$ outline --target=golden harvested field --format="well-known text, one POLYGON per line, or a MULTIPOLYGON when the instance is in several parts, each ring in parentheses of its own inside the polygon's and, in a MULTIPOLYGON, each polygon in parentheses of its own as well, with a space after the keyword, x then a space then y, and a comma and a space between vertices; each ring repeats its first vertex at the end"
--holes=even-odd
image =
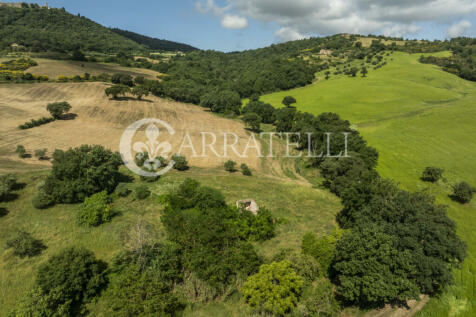
MULTIPOLYGON (((157 75, 161 74, 152 70, 144 69, 122 67, 118 65, 101 63, 84 62, 74 61, 62 61, 35 57, 33 58, 38 64, 38 66, 31 67, 26 71, 37 75, 46 75, 51 79, 55 79, 61 75, 70 77, 77 75, 83 75, 84 73, 88 73, 92 75, 98 75, 102 73, 123 73, 135 76, 143 76, 150 79, 157 79, 157 75)), ((18 59, 18 57, 6 57, 0 58, 0 62, 2 62, 14 59, 18 59)))
MULTIPOLYGON (((378 40, 378 38, 366 37, 361 37, 357 39, 360 43, 361 42, 363 47, 370 47, 370 44, 371 46, 373 40, 378 40)), ((381 40, 382 43, 386 45, 391 45, 394 41, 396 44, 397 45, 404 45, 405 43, 405 41, 397 41, 385 40, 381 40)))
MULTIPOLYGON (((152 96, 147 97, 142 101, 130 98, 122 100, 111 100, 103 93, 108 84, 100 83, 37 83, 35 84, 8 84, 0 85, 0 115, 2 122, 0 129, 0 158, 2 166, 12 166, 7 162, 16 163, 45 164, 45 167, 51 163, 45 162, 41 163, 35 158, 23 159, 17 158, 14 152, 17 145, 22 144, 30 154, 37 149, 47 148, 49 155, 56 149, 66 149, 84 144, 101 144, 113 150, 119 150, 120 139, 126 127, 138 120, 145 118, 158 118, 170 124, 176 131, 174 137, 161 132, 162 140, 167 139, 172 145, 172 154, 178 151, 184 137, 188 131, 198 156, 202 154, 202 131, 217 133, 216 147, 218 154, 223 154, 224 132, 236 133, 239 141, 236 147, 239 153, 242 153, 249 139, 248 133, 241 122, 219 117, 198 106, 169 101, 152 96), (78 116, 72 120, 59 120, 27 130, 19 130, 17 126, 29 120, 49 116, 45 105, 59 101, 68 101, 72 107, 71 112, 78 116)), ((216 167, 222 165, 227 159, 214 156, 193 158, 191 148, 183 150, 191 166, 206 167, 216 167)), ((261 161, 255 154, 255 150, 249 149, 249 158, 240 158, 229 147, 228 156, 239 164, 245 163, 255 170, 260 169, 261 161)), ((231 135, 228 144, 234 143, 231 135)), ((209 148, 206 154, 212 154, 209 148)), ((208 136, 206 141, 212 141, 208 136)))

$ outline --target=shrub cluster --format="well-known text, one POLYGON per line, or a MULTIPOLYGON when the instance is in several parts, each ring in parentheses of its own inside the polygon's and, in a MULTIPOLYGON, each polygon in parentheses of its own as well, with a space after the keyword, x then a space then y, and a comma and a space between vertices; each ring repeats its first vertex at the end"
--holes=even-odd
POLYGON ((320 271, 326 276, 329 276, 329 270, 335 255, 335 247, 337 242, 341 236, 341 232, 336 232, 333 234, 324 236, 318 239, 314 233, 306 233, 303 237, 301 247, 303 254, 311 256, 318 262, 320 271))
POLYGON ((102 73, 98 75, 92 75, 88 73, 85 73, 82 75, 69 76, 59 75, 56 80, 57 83, 78 82, 107 82, 111 81, 111 75, 110 75, 106 73, 102 73))
POLYGON ((0 201, 3 201, 8 199, 12 193, 17 183, 17 178, 15 174, 1 174, 0 177, 0 201))
POLYGON ((25 147, 22 145, 17 145, 17 147, 15 151, 15 153, 17 153, 20 158, 25 158, 27 156, 25 147))
POLYGON ((175 169, 180 171, 184 171, 189 169, 188 162, 184 156, 180 154, 176 154, 172 156, 172 159, 175 163, 173 167, 175 169))
POLYGON ((33 257, 40 254, 46 247, 41 240, 35 239, 30 233, 23 231, 17 231, 15 235, 6 242, 6 248, 13 248, 13 254, 21 258, 28 257, 33 257))
POLYGON ((120 73, 112 74, 111 81, 114 85, 105 89, 105 94, 108 96, 112 96, 113 99, 117 99, 121 95, 125 97, 127 93, 136 96, 137 100, 142 100, 142 96, 148 96, 151 92, 154 93, 159 82, 152 80, 147 80, 143 77, 139 76, 133 79, 131 75, 120 73))
POLYGON ((44 118, 36 119, 30 119, 32 120, 21 125, 19 125, 19 129, 24 129, 22 130, 28 129, 42 125, 49 123, 55 120, 54 118, 50 117, 42 117, 44 118))
POLYGON ((45 209, 54 205, 55 202, 53 196, 49 195, 42 190, 41 190, 33 197, 32 202, 33 206, 37 209, 45 209))
POLYGON ((435 167, 426 167, 422 174, 421 178, 423 181, 432 182, 436 182, 442 177, 443 171, 442 169, 435 167))
POLYGON ((245 240, 256 241, 265 241, 275 237, 276 221, 270 211, 265 208, 260 208, 256 215, 249 211, 245 210, 241 210, 235 222, 236 224, 239 235, 245 240))
POLYGON ((50 113, 54 119, 60 119, 63 114, 67 113, 71 109, 71 105, 68 102, 65 101, 61 102, 56 102, 48 104, 46 108, 50 113))
POLYGON ((473 195, 476 191, 476 190, 467 183, 465 182, 460 182, 453 186, 453 198, 457 201, 464 204, 465 203, 469 203, 472 199, 473 195))
POLYGON ((131 191, 127 185, 126 183, 119 183, 115 190, 116 195, 120 197, 127 197, 131 192, 131 191))
POLYGON ((111 204, 111 199, 106 191, 102 191, 93 195, 90 197, 86 198, 79 208, 76 218, 79 225, 88 226, 98 226, 102 224, 111 220, 112 216, 111 204))
POLYGON ((292 268, 290 263, 286 261, 274 262, 270 264, 263 264, 260 268, 258 273, 248 278, 241 290, 246 300, 250 306, 256 308, 260 311, 277 315, 284 315, 292 310, 297 304, 303 288, 304 281, 292 268))
POLYGON ((39 65, 37 63, 37 62, 29 58, 22 58, 20 59, 7 61, 0 64, 0 70, 1 70, 24 71, 31 67, 39 65))
POLYGON ((110 284, 104 295, 104 303, 118 316, 174 316, 186 306, 179 297, 171 291, 175 285, 183 280, 181 249, 173 243, 167 242, 144 245, 143 248, 122 252, 115 257, 111 269, 110 284))
POLYGON ((250 168, 244 163, 242 164, 241 164, 240 168, 242 172, 243 175, 248 176, 252 176, 252 172, 250 168))
POLYGON ((34 287, 25 299, 21 302, 16 310, 10 313, 11 316, 73 316, 80 315, 84 310, 84 305, 99 295, 100 291, 107 285, 106 274, 107 263, 96 259, 93 253, 86 249, 78 247, 71 247, 63 250, 49 258, 47 262, 41 264, 36 273, 36 277, 34 287))
POLYGON ((231 173, 235 172, 236 170, 236 162, 231 160, 229 160, 225 162, 224 165, 225 170, 231 173))
POLYGON ((22 72, 29 68, 37 65, 37 62, 31 59, 27 58, 22 58, 20 59, 7 61, 0 64, 0 81, 12 81, 16 82, 31 81, 48 81, 49 78, 46 76, 42 76, 34 75, 30 73, 26 73, 22 72))
POLYGON ((63 101, 64 102, 59 102, 51 103, 46 106, 47 112, 48 110, 53 117, 44 117, 40 119, 34 119, 19 126, 20 129, 28 129, 49 123, 59 119, 66 113, 71 109, 71 105, 67 102, 63 101))
POLYGON ((137 199, 142 200, 143 200, 149 197, 151 193, 147 186, 145 185, 140 185, 136 187, 135 191, 135 195, 137 199))

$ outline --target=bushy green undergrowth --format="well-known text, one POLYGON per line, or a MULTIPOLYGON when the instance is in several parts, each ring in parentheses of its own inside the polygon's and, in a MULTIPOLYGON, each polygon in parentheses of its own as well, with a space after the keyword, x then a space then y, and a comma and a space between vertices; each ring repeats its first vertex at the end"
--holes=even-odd
MULTIPOLYGON (((82 245, 94 252, 98 258, 110 263, 117 253, 137 246, 133 237, 143 237, 147 242, 155 237, 164 238, 164 229, 159 219, 166 201, 158 198, 176 189, 187 177, 193 177, 205 185, 221 188, 227 204, 234 205, 236 200, 251 197, 255 199, 262 208, 270 210, 273 217, 280 221, 268 221, 264 216, 264 224, 272 226, 275 233, 271 239, 263 242, 253 242, 259 255, 265 257, 271 256, 281 248, 292 248, 299 253, 301 233, 310 231, 321 234, 332 229, 331 222, 340 207, 336 199, 325 191, 283 183, 276 183, 274 179, 256 175, 251 184, 246 176, 236 173, 230 175, 221 169, 212 170, 191 168, 188 172, 170 172, 154 183, 141 183, 138 178, 126 186, 133 190, 141 184, 146 185, 151 192, 151 198, 146 200, 136 200, 134 196, 116 197, 119 216, 113 218, 110 222, 102 224, 100 228, 78 226, 76 222, 76 214, 80 205, 59 204, 43 211, 36 210, 31 204, 31 197, 38 192, 38 185, 48 176, 49 172, 36 172, 20 175, 18 181, 27 184, 26 188, 16 191, 18 198, 1 204, 9 211, 0 218, 0 246, 20 227, 28 225, 33 236, 48 243, 48 249, 28 262, 18 266, 1 266, 0 273, 7 278, 0 280, 0 285, 4 286, 8 283, 9 293, 0 293, 0 315, 6 314, 13 309, 18 300, 31 290, 35 288, 34 298, 43 298, 43 293, 38 291, 34 285, 36 266, 72 243, 82 245)), ((187 272, 179 292, 193 299, 197 288, 202 290, 193 309, 203 312, 213 311, 218 303, 210 300, 220 295, 194 273, 187 272)), ((129 289, 125 285, 130 285, 131 294, 140 296, 142 290, 147 290, 149 277, 134 272, 131 267, 131 279, 136 280, 140 277, 141 284, 133 285, 126 279, 115 282, 111 276, 110 285, 118 291, 120 288, 129 289)), ((218 309, 218 315, 230 310, 249 311, 247 305, 242 297, 233 295, 225 300, 227 309, 218 309)), ((110 305, 101 299, 98 303, 89 303, 90 315, 106 314, 112 313, 109 309, 123 300, 110 305)), ((5 261, 5 251, 0 251, 2 256, 0 261, 5 261)), ((186 306, 185 315, 189 314, 191 306, 186 306)), ((259 232, 253 229, 252 233, 259 232)), ((111 297, 115 296, 113 291, 111 297)))

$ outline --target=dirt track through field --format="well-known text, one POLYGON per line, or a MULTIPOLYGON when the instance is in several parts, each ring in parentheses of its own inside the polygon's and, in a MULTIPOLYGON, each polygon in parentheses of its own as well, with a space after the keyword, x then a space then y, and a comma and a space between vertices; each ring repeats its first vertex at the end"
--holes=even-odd
POLYGON ((407 303, 409 307, 407 308, 386 306, 385 308, 378 310, 374 310, 366 314, 365 313, 365 317, 411 317, 413 316, 424 307, 429 300, 429 296, 425 295, 420 295, 419 301, 415 300, 411 300, 407 303))

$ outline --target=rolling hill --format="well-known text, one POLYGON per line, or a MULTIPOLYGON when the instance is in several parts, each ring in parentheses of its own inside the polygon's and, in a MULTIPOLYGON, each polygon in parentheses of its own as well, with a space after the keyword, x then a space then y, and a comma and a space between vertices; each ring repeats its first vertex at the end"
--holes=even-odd
MULTIPOLYGON (((246 162, 253 170, 253 178, 236 173, 231 174, 223 170, 221 159, 187 157, 193 167, 185 172, 171 172, 160 178, 159 182, 146 183, 125 169, 121 171, 135 178, 134 182, 128 184, 131 190, 144 184, 153 192, 152 196, 144 201, 138 201, 131 195, 116 202, 121 214, 110 223, 100 228, 82 228, 77 226, 75 218, 77 205, 61 205, 39 212, 31 205, 31 198, 44 180, 51 165, 48 161, 41 162, 34 158, 20 159, 12 153, 20 142, 30 151, 45 147, 50 155, 55 148, 65 149, 83 144, 101 144, 114 150, 118 148, 120 135, 129 124, 145 117, 156 117, 167 121, 176 129, 177 138, 170 141, 176 145, 185 131, 189 132, 194 143, 201 139, 200 132, 205 121, 209 131, 219 133, 225 131, 235 132, 242 141, 247 140, 248 134, 241 122, 220 117, 194 105, 180 103, 151 96, 142 101, 132 99, 116 101, 108 99, 104 93, 105 83, 81 83, 5 84, 0 86, 0 113, 3 125, 0 129, 0 173, 11 172, 19 173, 19 181, 28 185, 18 191, 18 198, 0 205, 9 213, 0 215, 0 316, 6 316, 16 305, 32 285, 37 267, 60 249, 71 244, 84 246, 94 251, 98 258, 109 261, 122 249, 125 231, 139 221, 144 221, 154 226, 161 237, 165 234, 160 219, 164 205, 158 202, 158 197, 177 187, 186 178, 192 177, 206 185, 221 189, 228 203, 233 204, 239 199, 252 197, 263 207, 269 208, 281 220, 276 237, 256 246, 261 256, 272 256, 281 248, 299 249, 303 232, 313 232, 320 235, 330 233, 335 227, 334 218, 341 207, 337 197, 323 189, 315 188, 296 179, 292 179, 279 170, 283 162, 263 161, 259 158, 247 157, 246 162), (48 242, 48 249, 40 256, 33 259, 17 259, 5 247, 5 242, 19 227, 48 242), (27 130, 20 130, 16 127, 26 120, 47 115, 45 105, 51 101, 68 100, 74 108, 70 111, 78 116, 73 120, 61 120, 27 130)), ((196 305, 186 316, 230 313, 237 316, 245 312, 249 315, 253 313, 242 299, 235 298, 228 302, 196 305)), ((70 62, 38 59, 38 73, 42 70, 73 72, 82 67, 70 62)), ((89 308, 91 316, 108 315, 102 302, 92 303, 89 308)), ((102 71, 103 64, 85 63, 88 72, 96 66, 102 71)), ((136 75, 148 70, 128 70, 136 75)), ((109 69, 116 72, 126 70, 118 67, 109 69)), ((217 139, 218 146, 223 140, 217 139)), ((295 168, 290 164, 289 169, 295 168)))
MULTIPOLYGON (((298 110, 317 115, 326 112, 335 112, 352 124, 379 153, 378 171, 382 176, 397 181, 403 189, 411 191, 425 190, 436 197, 437 202, 449 206, 448 213, 458 224, 458 234, 467 242, 469 256, 455 273, 456 285, 432 300, 419 314, 423 316, 473 316, 476 310, 475 299, 476 242, 474 236, 476 202, 460 205, 449 198, 453 184, 463 180, 476 185, 476 142, 472 137, 476 112, 476 84, 462 79, 433 65, 419 63, 421 43, 435 56, 448 57, 452 52, 436 52, 448 48, 440 43, 398 42, 394 39, 364 38, 350 35, 294 41, 251 51, 227 53, 194 50, 191 46, 146 37, 132 32, 106 28, 86 18, 72 15, 62 10, 25 5, 0 7, 0 48, 8 48, 15 42, 32 51, 68 52, 78 50, 117 54, 105 63, 59 61, 37 58, 38 65, 27 69, 39 75, 47 75, 53 79, 39 84, 33 80, 0 85, 0 171, 18 173, 21 184, 10 200, 2 201, 0 213, 0 315, 7 314, 32 285, 36 268, 50 256, 63 247, 74 244, 86 246, 101 259, 108 261, 123 248, 124 232, 139 221, 145 220, 156 230, 157 242, 168 238, 160 219, 165 207, 164 194, 174 190, 188 176, 222 191, 227 203, 232 205, 236 200, 252 197, 262 206, 270 209, 278 224, 276 236, 266 241, 253 241, 252 245, 266 261, 274 261, 287 248, 302 253, 301 240, 307 231, 320 237, 331 233, 336 226, 335 216, 342 208, 337 197, 321 186, 326 175, 298 160, 285 160, 253 156, 245 159, 253 171, 253 178, 223 171, 223 163, 228 158, 192 156, 190 151, 184 152, 192 168, 184 172, 174 171, 150 182, 133 175, 123 168, 121 172, 132 178, 126 185, 133 191, 145 185, 153 194, 144 201, 131 197, 115 197, 113 203, 118 212, 111 222, 99 228, 79 228, 74 221, 77 206, 58 204, 47 210, 36 210, 31 203, 31 197, 40 192, 51 163, 46 160, 18 157, 14 149, 21 144, 31 153, 38 149, 46 149, 49 155, 56 149, 65 149, 83 144, 100 144, 117 151, 122 132, 131 122, 148 117, 160 118, 170 123, 177 132, 170 140, 174 149, 178 148, 187 132, 195 144, 203 141, 203 126, 219 135, 225 131, 236 133, 239 150, 244 148, 250 134, 238 117, 242 98, 261 95, 261 100, 280 108, 284 96, 295 96, 298 110), (58 83, 52 78, 62 75, 80 75, 84 74, 117 73, 154 79, 153 87, 139 84, 135 87, 149 89, 154 95, 141 100, 130 97, 109 99, 103 92, 111 83, 89 81, 58 83), (38 258, 18 259, 3 245, 16 229, 23 229, 48 242, 48 249, 38 258), (72 120, 56 120, 31 129, 21 130, 17 127, 26 121, 48 115, 44 105, 57 101, 68 101, 72 106, 72 120), (151 49, 163 49, 188 51, 153 63, 139 55, 151 49), (419 177, 426 166, 436 166, 444 169, 444 179, 434 184, 423 183, 419 177), (137 64, 121 63, 121 55, 124 63, 137 58, 137 64), (206 110, 190 103, 200 104, 211 109, 206 110)), ((190 301, 184 316, 237 316, 254 313, 240 294, 238 285, 230 294, 205 303, 190 301)), ((87 305, 91 316, 105 316, 108 311, 101 298, 87 305)), ((349 307, 344 315, 364 314, 355 307, 349 307)), ((393 311, 376 312, 376 316, 392 316, 393 311)), ((233 160, 244 164, 245 158, 231 154, 233 160)), ((275 131, 268 121, 263 130, 275 131)), ((223 138, 217 138, 217 147, 224 144, 223 138)), ((270 145, 263 141, 260 148, 266 148, 270 145)), ((276 142, 281 150, 284 141, 276 142)), ((415 307, 425 305, 427 298, 415 307)))
POLYGON ((162 39, 153 38, 133 32, 116 28, 113 28, 112 31, 124 37, 132 40, 137 43, 144 45, 152 50, 171 51, 177 51, 188 52, 193 51, 198 49, 192 46, 185 44, 175 42, 162 39))
MULTIPOLYGON (((44 84, 0 85, 0 112, 3 119, 0 141, 0 159, 26 162, 12 155, 18 142, 29 149, 46 148, 50 154, 56 149, 66 149, 84 144, 100 144, 114 150, 118 150, 121 136, 127 126, 142 118, 159 118, 169 123, 176 131, 174 137, 169 140, 174 149, 178 149, 186 132, 190 133, 192 141, 199 152, 200 148, 202 122, 209 122, 209 131, 220 135, 220 131, 233 131, 239 138, 237 149, 242 152, 248 138, 246 131, 240 122, 227 120, 213 115, 196 106, 170 101, 151 96, 142 101, 132 99, 119 101, 109 99, 103 91, 108 85, 101 83, 79 83, 63 84, 48 83, 44 84), (32 118, 47 116, 46 103, 67 100, 72 106, 72 112, 78 116, 73 120, 59 120, 50 124, 27 130, 17 130, 18 125, 32 118), (68 131, 82 131, 79 135, 68 131)), ((200 157, 192 158, 192 153, 184 152, 193 166, 213 168, 221 165, 224 161, 217 157, 206 158, 200 157)), ((254 169, 258 169, 260 165, 260 158, 251 157, 246 163, 254 169)), ((217 149, 223 148, 223 136, 217 139, 217 149)), ((29 162, 35 164, 39 160, 33 159, 29 162)), ((236 156, 235 160, 241 159, 236 156)))
MULTIPOLYGON (((458 223, 458 232, 468 246, 468 257, 460 270, 455 272, 456 286, 438 298, 433 298, 417 316, 474 316, 476 309, 475 300, 476 242, 474 232, 476 221, 476 201, 463 205, 452 201, 449 197, 452 185, 459 181, 466 181, 471 184, 476 184, 476 159, 476 142, 474 138, 474 118, 476 118, 476 83, 465 80, 443 71, 436 66, 418 63, 419 54, 397 53, 388 57, 388 64, 380 69, 370 71, 366 78, 341 75, 331 76, 329 80, 323 79, 324 73, 316 74, 321 78, 318 82, 305 87, 263 96, 261 100, 279 107, 284 96, 290 95, 296 97, 298 110, 317 114, 330 111, 337 113, 350 120, 368 141, 380 153, 378 171, 382 176, 396 180, 403 188, 414 191, 425 190, 436 196, 437 202, 449 206, 448 215, 458 223), (437 184, 428 184, 420 180, 421 173, 426 166, 437 166, 444 169, 445 180, 437 184)), ((448 51, 431 55, 448 56, 448 51)))
POLYGON ((120 51, 137 52, 145 51, 149 49, 156 50, 181 50, 188 51, 196 49, 187 45, 170 41, 159 40, 124 31, 109 29, 83 16, 73 15, 62 9, 42 7, 33 4, 16 6, 0 4, 0 49, 8 49, 13 43, 23 46, 28 50, 41 51, 69 52, 76 49, 106 53, 116 53, 120 51))

